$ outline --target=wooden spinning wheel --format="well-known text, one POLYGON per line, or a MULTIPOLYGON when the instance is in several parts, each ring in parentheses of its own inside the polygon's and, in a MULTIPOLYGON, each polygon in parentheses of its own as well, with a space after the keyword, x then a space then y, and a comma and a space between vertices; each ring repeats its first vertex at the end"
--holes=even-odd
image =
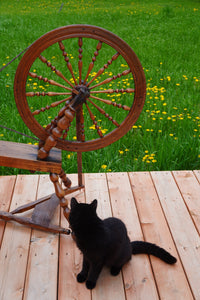
MULTIPOLYGON (((16 72, 14 87, 15 100, 19 112, 24 122, 33 133, 40 139, 39 148, 37 152, 37 166, 47 161, 53 147, 64 150, 77 152, 78 160, 79 187, 70 188, 71 184, 64 171, 57 175, 53 169, 50 176, 55 188, 56 194, 60 200, 60 204, 64 209, 64 213, 67 219, 69 214, 68 202, 63 196, 82 187, 82 152, 94 150, 107 146, 119 139, 130 130, 140 115, 144 104, 146 87, 143 69, 137 57, 129 45, 117 36, 106 30, 95 26, 85 25, 72 25, 56 29, 44 35, 32 44, 22 58, 16 72), (59 175, 66 188, 63 189, 58 179, 59 175)), ((17 212, 25 211, 20 208, 17 212)))

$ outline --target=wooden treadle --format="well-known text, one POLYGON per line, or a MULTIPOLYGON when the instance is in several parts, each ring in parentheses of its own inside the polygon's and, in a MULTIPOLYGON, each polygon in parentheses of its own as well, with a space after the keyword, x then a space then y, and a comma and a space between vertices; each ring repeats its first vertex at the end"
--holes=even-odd
POLYGON ((61 160, 61 150, 54 148, 51 150, 49 156, 44 160, 38 160, 37 157, 38 150, 38 146, 34 145, 25 144, 5 141, 0 141, 0 165, 3 166, 17 168, 30 170, 35 171, 50 172, 60 174, 62 165, 61 160))

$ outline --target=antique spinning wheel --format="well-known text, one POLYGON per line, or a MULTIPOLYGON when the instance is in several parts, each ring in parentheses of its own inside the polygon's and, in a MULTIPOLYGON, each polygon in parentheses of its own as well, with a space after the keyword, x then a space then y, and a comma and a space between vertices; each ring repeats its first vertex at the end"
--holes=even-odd
MULTIPOLYGON (((17 108, 24 122, 28 127, 40 140, 38 155, 38 160, 46 160, 53 147, 64 150, 77 152, 78 156, 79 186, 82 186, 81 152, 95 150, 106 146, 118 140, 130 130, 138 118, 144 105, 146 88, 143 69, 137 57, 129 45, 120 38, 107 30, 95 26, 85 25, 72 25, 53 30, 42 36, 31 45, 21 60, 17 69, 14 84, 14 92, 17 108)), ((57 196, 62 200, 65 194, 59 184, 57 176, 51 175, 51 179, 55 186, 57 196)), ((67 188, 71 184, 63 173, 62 178, 67 188)), ((67 209, 67 201, 61 200, 65 212, 67 209)))

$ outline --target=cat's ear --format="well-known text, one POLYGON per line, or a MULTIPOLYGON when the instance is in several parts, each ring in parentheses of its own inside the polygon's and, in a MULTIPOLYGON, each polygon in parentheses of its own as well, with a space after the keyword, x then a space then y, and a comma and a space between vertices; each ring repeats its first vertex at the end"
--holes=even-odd
POLYGON ((97 200, 95 198, 95 201, 94 199, 90 205, 94 210, 95 212, 97 208, 97 200))
POLYGON ((71 209, 76 207, 77 205, 78 207, 78 203, 76 199, 77 198, 72 197, 74 198, 71 198, 71 209))

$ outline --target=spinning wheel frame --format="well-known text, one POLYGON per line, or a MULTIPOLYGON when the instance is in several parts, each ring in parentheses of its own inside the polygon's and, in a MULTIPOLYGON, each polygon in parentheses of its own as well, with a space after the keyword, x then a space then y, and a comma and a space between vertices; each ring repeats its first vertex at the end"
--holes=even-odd
MULTIPOLYGON (((50 224, 51 218, 58 204, 62 207, 65 218, 69 221, 69 212, 68 201, 65 196, 84 187, 82 183, 82 152, 94 150, 104 147, 120 139, 133 125, 139 116, 144 104, 146 88, 144 73, 141 65, 137 57, 131 48, 121 38, 106 30, 95 26, 83 25, 72 25, 56 29, 44 35, 33 43, 28 49, 21 60, 17 69, 14 86, 15 101, 19 112, 23 120, 28 127, 40 140, 39 149, 35 149, 35 154, 26 147, 19 145, 18 151, 20 156, 14 152, 16 147, 13 143, 8 142, 4 145, 8 149, 0 154, 2 165, 13 167, 23 167, 26 169, 30 166, 35 170, 50 171, 50 179, 54 185, 55 190, 55 194, 40 199, 22 206, 9 213, 0 211, 0 218, 7 221, 12 220, 17 222, 37 229, 59 233, 69 234, 70 231, 50 224), (71 182, 62 169, 62 165, 61 158, 58 161, 54 152, 59 152, 60 158, 62 152, 55 148, 48 157, 49 152, 53 146, 64 150, 77 151, 78 167, 78 186, 71 187, 71 182), (59 46, 63 56, 74 82, 73 84, 42 55, 44 51, 54 45, 59 46), (47 82, 52 85, 66 89, 64 93, 52 92, 27 92, 27 85, 28 76, 47 82), (77 52, 79 60, 78 65, 79 80, 76 80, 67 52, 65 51, 64 40, 67 40, 77 38, 79 48, 77 52), (83 63, 82 58, 82 38, 92 39, 96 43, 96 49, 90 62, 87 73, 83 80, 82 67, 83 63), (32 72, 31 69, 36 59, 39 59, 61 78, 65 80, 70 87, 32 72), (109 56, 109 60, 103 66, 96 74, 93 79, 89 79, 90 74, 103 43, 117 52, 113 55, 109 56), (129 68, 109 78, 104 79, 100 83, 89 85, 101 75, 105 76, 104 71, 121 56, 122 58, 117 61, 125 61, 129 68), (44 129, 34 116, 51 108, 54 108, 63 103, 65 104, 47 127, 44 129), (99 91, 93 90, 95 87, 110 83, 110 82, 128 74, 132 74, 134 82, 133 87, 122 88, 118 89, 118 85, 113 89, 106 86, 99 91), (100 138, 85 140, 84 117, 83 104, 100 138), (122 93, 120 94, 128 93, 130 97, 134 91, 134 96, 133 105, 129 98, 128 107, 126 101, 121 104, 104 98, 105 96, 96 97, 92 95, 102 93, 107 94, 122 93), (91 109, 90 105, 97 110, 108 120, 109 128, 116 128, 104 136, 97 123, 96 118, 91 109), (29 98, 35 96, 50 96, 46 106, 38 109, 38 102, 40 105, 43 101, 36 101, 36 110, 32 112, 29 106, 31 102, 29 98), (76 123, 75 127, 76 131, 77 141, 64 140, 68 135, 69 126, 74 119, 76 123), (110 112, 113 106, 119 108, 121 114, 119 119, 125 118, 121 123, 113 119, 110 112), (20 213, 35 208, 31 218, 27 218, 15 216, 16 213, 20 213), (48 104, 52 96, 71 95, 68 98, 48 104), (109 114, 104 107, 108 105, 111 107, 109 114), (100 102, 102 106, 98 106, 100 102), (51 156, 53 152, 55 156, 51 156)), ((127 95, 121 99, 128 99, 127 95)))
POLYGON ((131 128, 138 118, 142 110, 145 99, 145 89, 146 91, 145 79, 142 67, 137 57, 129 45, 117 36, 106 30, 95 26, 85 25, 72 25, 70 26, 62 27, 49 32, 34 42, 24 55, 19 64, 15 77, 14 90, 16 104, 19 112, 23 120, 28 127, 40 140, 44 141, 48 138, 49 134, 37 121, 30 110, 26 96, 26 85, 27 79, 31 66, 44 50, 56 43, 72 38, 90 38, 106 44, 113 48, 124 58, 128 65, 133 76, 135 85, 134 90, 134 100, 129 112, 125 119, 117 128, 100 138, 93 140, 88 140, 83 142, 79 141, 69 141, 58 138, 56 147, 64 150, 81 152, 95 150, 106 146, 118 140, 131 129, 131 128))

